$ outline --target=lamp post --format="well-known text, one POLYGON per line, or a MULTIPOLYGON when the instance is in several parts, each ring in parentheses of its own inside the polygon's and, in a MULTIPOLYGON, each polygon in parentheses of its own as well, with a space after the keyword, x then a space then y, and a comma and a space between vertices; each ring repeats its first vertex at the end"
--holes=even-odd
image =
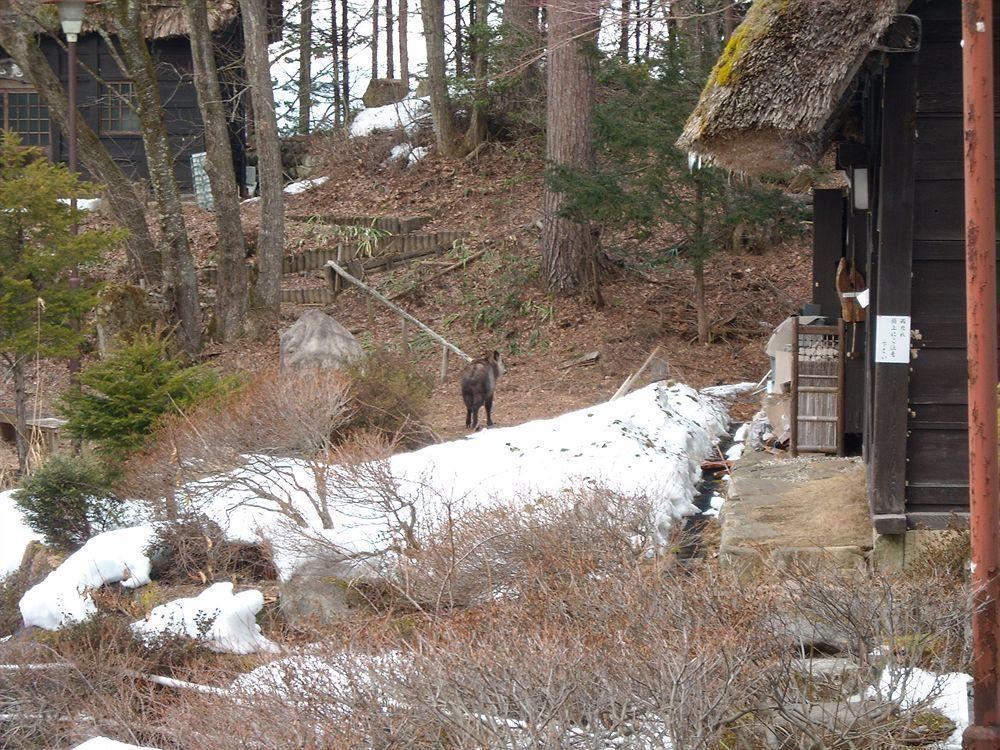
MULTIPOLYGON (((47 4, 56 5, 62 30, 66 38, 68 54, 68 165, 71 172, 76 175, 78 171, 76 148, 77 144, 77 41, 82 28, 86 6, 99 0, 43 0, 47 4)), ((70 288, 76 291, 80 286, 79 270, 75 265, 71 272, 69 283, 70 288)), ((80 370, 80 356, 73 356, 69 362, 70 375, 75 378, 80 370)), ((74 193, 70 198, 71 211, 75 214, 77 207, 77 199, 74 193)), ((74 232, 77 227, 74 220, 74 232)))

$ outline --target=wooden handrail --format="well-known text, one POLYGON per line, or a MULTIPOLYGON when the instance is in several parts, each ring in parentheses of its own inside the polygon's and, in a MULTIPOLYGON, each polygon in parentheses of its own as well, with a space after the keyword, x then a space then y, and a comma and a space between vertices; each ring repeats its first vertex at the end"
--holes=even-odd
POLYGON ((413 316, 392 302, 383 295, 355 277, 335 262, 331 260, 327 262, 326 267, 369 294, 391 310, 399 315, 405 320, 411 322, 444 347, 453 352, 467 362, 472 362, 473 358, 413 316))

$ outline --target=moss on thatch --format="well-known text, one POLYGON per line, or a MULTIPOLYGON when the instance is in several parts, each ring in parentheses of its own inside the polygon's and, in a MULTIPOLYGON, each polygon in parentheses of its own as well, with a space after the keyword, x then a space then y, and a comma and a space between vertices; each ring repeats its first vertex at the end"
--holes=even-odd
POLYGON ((708 78, 707 84, 678 142, 678 146, 729 169, 750 173, 773 171, 815 164, 825 148, 830 122, 839 109, 861 65, 897 13, 899 0, 757 0, 730 40, 708 78))

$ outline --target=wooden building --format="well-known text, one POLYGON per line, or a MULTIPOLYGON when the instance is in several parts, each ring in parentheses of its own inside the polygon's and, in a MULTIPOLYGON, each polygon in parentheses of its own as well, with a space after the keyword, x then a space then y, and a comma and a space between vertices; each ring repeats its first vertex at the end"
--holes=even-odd
MULTIPOLYGON (((178 0, 153 5, 145 18, 145 32, 156 69, 176 178, 182 191, 192 191, 190 155, 204 150, 203 127, 193 81, 193 70, 187 26, 178 0)), ((140 127, 132 105, 134 98, 133 84, 117 64, 115 51, 109 48, 102 36, 86 26, 78 41, 78 110, 82 119, 99 137, 114 160, 119 163, 126 175, 139 180, 148 176, 140 127)), ((209 20, 214 39, 224 97, 231 103, 229 126, 237 182, 244 184, 247 148, 246 107, 243 68, 243 35, 237 0, 209 0, 209 20)), ((0 128, 17 131, 24 142, 44 149, 56 162, 68 160, 68 141, 14 61, 0 46, 0 128)), ((40 35, 38 44, 63 83, 68 82, 66 53, 56 36, 40 35)), ((281 0, 269 0, 269 30, 272 42, 281 34, 281 0)))
POLYGON ((729 42, 678 144, 725 168, 745 173, 791 173, 805 169, 843 170, 845 189, 814 191, 813 302, 835 322, 842 309, 834 281, 842 257, 863 276, 870 296, 866 322, 853 331, 855 358, 848 360, 845 394, 848 432, 859 434, 868 471, 868 493, 874 528, 882 534, 898 534, 913 528, 945 528, 968 515, 968 496, 963 174, 963 123, 960 0, 785 0, 758 0, 729 42), (902 347, 892 355, 892 334, 901 332, 902 347))

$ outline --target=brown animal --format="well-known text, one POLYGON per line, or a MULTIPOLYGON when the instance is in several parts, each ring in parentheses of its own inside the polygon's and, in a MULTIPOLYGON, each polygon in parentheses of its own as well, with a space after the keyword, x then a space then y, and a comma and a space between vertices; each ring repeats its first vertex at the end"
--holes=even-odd
POLYGON ((497 380, 507 371, 499 351, 492 352, 485 352, 481 358, 471 362, 464 372, 461 379, 462 396, 467 410, 466 423, 467 428, 478 429, 478 415, 480 407, 485 406, 488 427, 493 425, 491 413, 497 380))

